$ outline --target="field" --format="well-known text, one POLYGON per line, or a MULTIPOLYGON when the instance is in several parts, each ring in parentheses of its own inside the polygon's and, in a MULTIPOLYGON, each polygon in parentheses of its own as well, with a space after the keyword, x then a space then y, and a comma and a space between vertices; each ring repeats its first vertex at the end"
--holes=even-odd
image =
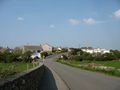
POLYGON ((27 71, 29 69, 33 68, 33 64, 32 63, 18 62, 14 62, 12 63, 0 63, 0 78, 4 78, 8 76, 16 74, 22 72, 27 71))
POLYGON ((67 65, 73 67, 82 69, 91 71, 96 72, 101 72, 106 74, 120 77, 120 71, 116 70, 119 69, 120 69, 120 61, 91 61, 93 62, 87 61, 69 61, 61 60, 56 61, 59 62, 59 63, 67 65), (79 66, 84 64, 86 65, 89 64, 93 63, 104 66, 112 67, 117 68, 115 70, 111 70, 99 69, 94 69, 94 68, 79 66))

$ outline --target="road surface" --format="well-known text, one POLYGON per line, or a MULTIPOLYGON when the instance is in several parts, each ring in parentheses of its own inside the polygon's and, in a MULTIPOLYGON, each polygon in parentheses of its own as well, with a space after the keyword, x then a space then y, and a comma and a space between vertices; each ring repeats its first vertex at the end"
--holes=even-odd
POLYGON ((101 73, 93 72, 88 71, 75 68, 68 66, 55 62, 57 56, 55 55, 53 56, 52 56, 46 59, 44 63, 48 68, 50 68, 57 73, 60 77, 66 84, 69 88, 71 90, 120 90, 120 78, 107 75, 101 73))

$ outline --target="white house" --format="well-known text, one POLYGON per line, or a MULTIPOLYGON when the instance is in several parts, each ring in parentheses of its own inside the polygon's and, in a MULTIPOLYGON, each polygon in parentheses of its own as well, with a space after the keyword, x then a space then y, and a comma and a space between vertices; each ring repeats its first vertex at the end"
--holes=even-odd
POLYGON ((94 51, 90 49, 82 49, 82 51, 89 53, 93 53, 94 51))
POLYGON ((110 53, 110 50, 103 49, 99 48, 82 48, 84 49, 80 49, 85 52, 93 54, 91 53, 102 53, 102 54, 106 53, 110 53))

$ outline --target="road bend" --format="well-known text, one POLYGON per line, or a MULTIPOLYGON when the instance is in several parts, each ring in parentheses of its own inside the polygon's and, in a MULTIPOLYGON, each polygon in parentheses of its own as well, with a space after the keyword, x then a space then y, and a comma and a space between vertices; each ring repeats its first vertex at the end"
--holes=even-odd
POLYGON ((71 90, 120 90, 120 78, 112 76, 107 75, 100 73, 96 72, 92 72, 75 68, 61 64, 57 62, 55 62, 55 61, 58 56, 59 55, 54 55, 49 57, 45 60, 44 64, 49 68, 50 68, 58 74, 59 77, 60 75, 60 77, 70 89, 71 90))

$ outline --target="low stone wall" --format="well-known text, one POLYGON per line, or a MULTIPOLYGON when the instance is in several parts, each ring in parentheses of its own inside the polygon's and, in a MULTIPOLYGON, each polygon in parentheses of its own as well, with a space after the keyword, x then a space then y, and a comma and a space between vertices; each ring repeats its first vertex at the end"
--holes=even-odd
POLYGON ((42 66, 39 66, 30 70, 26 72, 25 72, 12 76, 9 77, 4 79, 5 80, 0 80, 0 90, 37 90, 39 84, 42 76, 44 72, 44 65, 40 65, 42 66))

